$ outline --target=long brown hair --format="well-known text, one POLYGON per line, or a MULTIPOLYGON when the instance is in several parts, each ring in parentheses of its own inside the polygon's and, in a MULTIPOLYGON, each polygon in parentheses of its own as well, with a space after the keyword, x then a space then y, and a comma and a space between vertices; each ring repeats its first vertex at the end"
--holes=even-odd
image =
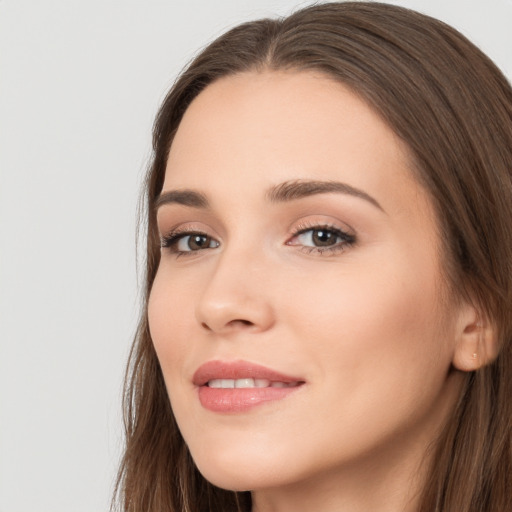
POLYGON ((419 512, 504 512, 512 509, 512 95, 511 87, 497 67, 460 33, 441 22, 407 9, 379 3, 348 2, 313 5, 280 20, 265 19, 240 25, 214 41, 183 72, 165 98, 155 122, 153 136, 153 159, 145 185, 145 218, 147 230, 147 255, 144 305, 127 372, 125 392, 125 423, 126 447, 117 482, 118 503, 125 512, 225 512, 251 509, 250 495, 218 489, 207 482, 196 469, 175 422, 148 327, 146 304, 159 262, 159 243, 153 204, 161 190, 168 153, 183 114, 194 98, 208 85, 219 78, 248 71, 293 69, 320 71, 345 84, 375 109, 409 148, 414 160, 413 171, 432 197, 442 230, 447 281, 455 294, 473 302, 496 329, 501 349, 496 360, 482 369, 467 374, 465 385, 455 410, 433 450, 432 463, 420 501, 419 512))

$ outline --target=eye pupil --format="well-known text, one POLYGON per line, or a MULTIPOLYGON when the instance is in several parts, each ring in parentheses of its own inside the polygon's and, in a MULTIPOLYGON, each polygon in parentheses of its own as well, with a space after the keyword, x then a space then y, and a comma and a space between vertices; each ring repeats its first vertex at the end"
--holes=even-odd
POLYGON ((312 236, 313 241, 316 246, 326 246, 333 245, 336 241, 337 235, 331 231, 320 229, 313 231, 312 236))

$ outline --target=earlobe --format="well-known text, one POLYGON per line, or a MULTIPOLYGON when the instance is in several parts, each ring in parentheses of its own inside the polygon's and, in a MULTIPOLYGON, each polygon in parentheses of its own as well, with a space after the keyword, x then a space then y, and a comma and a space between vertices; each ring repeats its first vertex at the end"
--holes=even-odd
POLYGON ((498 346, 496 330, 493 324, 473 306, 466 306, 461 313, 457 334, 458 341, 455 348, 453 359, 453 364, 456 369, 463 371, 468 372, 477 370, 491 363, 495 360, 498 354, 498 346))

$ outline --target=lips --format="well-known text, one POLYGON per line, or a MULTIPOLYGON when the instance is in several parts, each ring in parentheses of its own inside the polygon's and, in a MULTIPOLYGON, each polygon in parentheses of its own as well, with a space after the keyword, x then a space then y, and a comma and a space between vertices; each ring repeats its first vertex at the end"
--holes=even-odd
POLYGON ((213 380, 222 379, 226 380, 251 379, 264 379, 273 382, 281 382, 285 383, 304 382, 301 378, 286 375, 275 371, 266 367, 245 361, 224 362, 220 361, 209 361, 198 368, 193 377, 193 383, 197 386, 202 386, 213 380))
POLYGON ((193 377, 193 382, 198 388, 199 399, 202 406, 214 412, 245 412, 260 404, 272 401, 280 400, 299 389, 304 383, 304 379, 299 377, 286 375, 266 367, 245 361, 224 362, 220 361, 210 361, 199 367, 193 377))

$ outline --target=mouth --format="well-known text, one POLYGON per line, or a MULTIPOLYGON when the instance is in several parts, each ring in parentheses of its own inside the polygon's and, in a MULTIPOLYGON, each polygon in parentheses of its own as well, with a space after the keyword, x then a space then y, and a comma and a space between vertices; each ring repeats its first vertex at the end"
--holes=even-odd
POLYGON ((295 387, 299 385, 300 381, 289 382, 275 381, 271 381, 267 379, 242 378, 240 379, 215 379, 209 380, 206 384, 209 388, 224 389, 236 389, 263 388, 282 388, 295 387))
POLYGON ((198 395, 201 405, 208 410, 219 413, 247 412, 254 407, 265 403, 283 399, 300 388, 305 384, 305 380, 298 377, 286 375, 266 367, 245 361, 234 361, 230 362, 216 361, 209 361, 198 368, 193 377, 193 383, 198 389, 198 395))

